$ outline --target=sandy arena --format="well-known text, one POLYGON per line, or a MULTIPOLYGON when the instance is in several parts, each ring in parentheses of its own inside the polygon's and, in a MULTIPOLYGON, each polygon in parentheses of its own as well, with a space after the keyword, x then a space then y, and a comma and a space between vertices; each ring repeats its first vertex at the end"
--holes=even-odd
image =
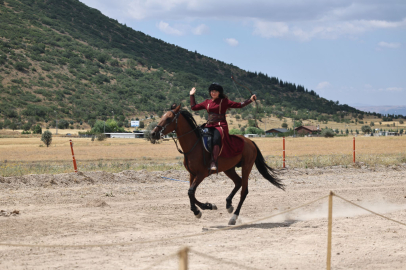
MULTIPOLYGON (((232 181, 222 174, 212 176, 204 181, 197 190, 197 198, 218 205, 218 211, 203 211, 202 219, 196 219, 190 209, 187 193, 189 183, 167 180, 161 176, 186 181, 188 177, 185 171, 150 172, 142 171, 125 171, 120 173, 92 172, 0 178, 0 269, 178 269, 178 258, 172 255, 185 246, 189 247, 189 269, 325 269, 327 246, 327 198, 293 212, 230 230, 214 232, 220 228, 226 228, 231 215, 225 210, 225 199, 233 187, 232 181), (40 247, 8 246, 3 243, 39 245, 40 247), (193 251, 199 252, 218 259, 205 258, 193 251), (150 240, 159 240, 151 243, 139 243, 150 240)), ((276 188, 254 171, 250 177, 248 196, 243 206, 239 222, 250 222, 312 201, 329 194, 330 190, 347 199, 402 223, 406 223, 406 163, 396 167, 371 169, 366 167, 359 168, 289 169, 280 173, 287 188, 285 192, 276 188)), ((355 207, 334 196, 332 255, 332 269, 406 269, 406 226, 385 219, 355 207)), ((238 204, 239 192, 233 202, 234 207, 238 204)))

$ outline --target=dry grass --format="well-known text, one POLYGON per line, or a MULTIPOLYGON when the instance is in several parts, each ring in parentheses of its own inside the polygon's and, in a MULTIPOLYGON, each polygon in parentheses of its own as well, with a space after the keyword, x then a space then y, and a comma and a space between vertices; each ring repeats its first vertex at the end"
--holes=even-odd
MULTIPOLYGON (((108 139, 102 142, 92 141, 88 138, 73 138, 75 155, 79 170, 86 171, 93 171, 102 170, 112 172, 117 172, 125 170, 159 170, 182 169, 183 156, 177 152, 175 145, 172 141, 165 141, 154 145, 142 139, 108 139)), ((56 173, 71 172, 73 169, 69 138, 63 137, 54 137, 50 147, 46 148, 40 140, 40 136, 25 138, 0 138, 0 175, 5 176, 48 173, 56 173)), ((291 167, 297 167, 306 168, 332 166, 353 166, 352 157, 352 137, 322 138, 307 137, 305 138, 286 138, 286 166, 291 167)), ((396 137, 361 137, 356 137, 356 161, 369 166, 386 165, 395 165, 406 162, 406 136, 396 137)), ((256 138, 254 139, 270 166, 278 168, 282 166, 282 138, 256 138)))

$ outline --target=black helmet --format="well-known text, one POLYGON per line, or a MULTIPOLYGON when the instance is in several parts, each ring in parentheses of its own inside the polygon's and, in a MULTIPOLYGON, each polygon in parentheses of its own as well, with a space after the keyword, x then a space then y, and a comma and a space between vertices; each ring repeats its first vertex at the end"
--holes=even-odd
POLYGON ((215 82, 213 82, 209 87, 208 89, 210 93, 211 90, 215 90, 217 91, 221 94, 223 94, 223 89, 221 85, 215 82))

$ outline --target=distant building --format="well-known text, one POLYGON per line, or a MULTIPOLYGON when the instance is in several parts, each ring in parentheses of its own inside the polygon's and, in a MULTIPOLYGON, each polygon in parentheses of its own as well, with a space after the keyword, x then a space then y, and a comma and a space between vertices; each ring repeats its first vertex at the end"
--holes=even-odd
POLYGON ((109 138, 144 138, 144 133, 105 133, 106 137, 109 138))
POLYGON ((300 126, 296 128, 295 127, 295 131, 300 135, 307 135, 311 134, 312 135, 319 134, 321 130, 320 131, 319 126, 300 126))
POLYGON ((244 137, 249 138, 255 137, 259 137, 258 134, 245 134, 244 137))
POLYGON ((272 129, 265 131, 265 134, 268 135, 276 135, 280 133, 284 133, 289 131, 285 128, 275 128, 273 129, 272 129))

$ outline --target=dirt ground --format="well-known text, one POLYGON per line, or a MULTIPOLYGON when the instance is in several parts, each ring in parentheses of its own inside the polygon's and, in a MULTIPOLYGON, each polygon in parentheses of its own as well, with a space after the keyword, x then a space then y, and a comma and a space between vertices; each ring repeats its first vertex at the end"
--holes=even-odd
MULTIPOLYGON (((1 269, 178 269, 178 258, 174 254, 183 247, 189 247, 189 269, 326 269, 328 198, 326 198, 294 211, 258 222, 228 230, 215 231, 226 227, 231 216, 225 209, 225 199, 233 187, 232 181, 222 174, 212 176, 204 181, 197 190, 197 198, 204 202, 208 201, 219 206, 217 211, 203 211, 202 219, 196 219, 190 209, 187 193, 188 187, 186 171, 147 172, 143 171, 124 171, 116 174, 101 172, 90 172, 53 175, 31 175, 19 177, 0 177, 0 263, 1 269), (39 245, 34 246, 9 246, 4 243, 39 245), (180 180, 173 181, 162 177, 180 180)), ((329 194, 330 190, 355 203, 400 222, 406 223, 406 163, 395 167, 363 168, 290 169, 279 173, 286 186, 285 192, 276 188, 260 176, 256 170, 250 175, 249 194, 242 208, 239 223, 249 222, 291 209, 329 194)), ((332 269, 406 269, 406 226, 372 214, 334 197, 332 252, 332 269)), ((233 202, 234 207, 238 204, 239 192, 233 202)))

